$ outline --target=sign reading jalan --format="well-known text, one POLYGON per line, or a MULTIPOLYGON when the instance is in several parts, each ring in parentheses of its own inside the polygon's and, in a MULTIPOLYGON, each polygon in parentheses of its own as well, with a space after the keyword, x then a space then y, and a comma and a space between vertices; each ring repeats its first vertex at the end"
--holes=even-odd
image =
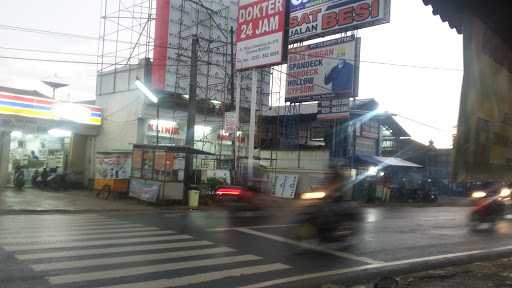
POLYGON ((306 40, 349 31, 386 23, 389 23, 390 17, 390 0, 290 0, 289 42, 293 43, 306 40))
POLYGON ((282 63, 283 59, 284 35, 286 16, 286 0, 241 0, 239 6, 236 37, 236 60, 235 65, 237 70, 274 65, 282 63))

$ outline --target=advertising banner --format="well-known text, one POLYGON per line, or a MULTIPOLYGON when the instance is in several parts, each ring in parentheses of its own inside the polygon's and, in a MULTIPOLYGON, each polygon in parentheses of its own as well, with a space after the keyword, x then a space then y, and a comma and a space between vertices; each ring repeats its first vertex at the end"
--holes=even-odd
POLYGON ((293 43, 359 29, 390 22, 390 0, 290 0, 289 38, 289 42, 293 43))
POLYGON ((235 133, 237 129, 236 113, 234 112, 225 112, 224 117, 224 132, 230 134, 235 133))
POLYGON ((318 119, 323 120, 345 119, 349 118, 350 114, 350 99, 348 98, 337 99, 329 98, 330 99, 319 101, 319 107, 317 117, 318 119))
POLYGON ((289 50, 287 70, 287 81, 285 101, 290 102, 297 102, 320 101, 330 97, 339 98, 344 98, 355 97, 357 92, 359 60, 359 50, 358 39, 353 35, 349 36, 294 48, 289 50))
POLYGON ((512 99, 511 95, 512 87, 512 76, 509 61, 512 57, 512 51, 495 33, 488 29, 479 19, 468 16, 465 20, 463 40, 464 50, 464 74, 455 149, 454 175, 458 181, 495 181, 512 181, 512 99))
POLYGON ((161 186, 160 182, 154 181, 148 181, 140 179, 133 179, 133 177, 130 181, 129 190, 129 196, 138 199, 149 202, 156 203, 159 195, 160 187, 161 186))
POLYGON ((130 177, 131 161, 131 153, 115 153, 101 154, 96 154, 96 159, 95 172, 96 178, 103 179, 127 179, 130 177))
POLYGON ((285 34, 286 8, 286 0, 241 0, 239 5, 237 29, 236 34, 236 61, 235 65, 237 70, 273 65, 273 64, 281 64, 284 56, 283 51, 287 45, 284 38, 285 34))

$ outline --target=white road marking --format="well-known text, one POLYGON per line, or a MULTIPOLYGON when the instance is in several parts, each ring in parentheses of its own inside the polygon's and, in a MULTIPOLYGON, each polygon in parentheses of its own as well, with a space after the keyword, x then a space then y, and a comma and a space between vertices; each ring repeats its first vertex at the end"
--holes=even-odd
POLYGON ((29 225, 22 224, 1 226, 0 229, 5 230, 11 230, 18 231, 31 230, 35 228, 42 229, 57 227, 97 227, 108 226, 130 224, 125 221, 105 220, 107 221, 93 222, 82 222, 84 223, 76 222, 61 222, 57 221, 53 223, 33 223, 33 222, 29 225))
POLYGON ((193 268, 217 265, 234 263, 247 261, 260 260, 261 257, 250 255, 241 255, 239 256, 225 257, 202 260, 198 260, 179 262, 164 264, 116 269, 94 272, 71 274, 47 277, 48 281, 53 285, 95 280, 123 277, 158 272, 171 271, 180 269, 193 268))
POLYGON ((188 235, 175 235, 171 236, 149 237, 134 238, 128 239, 111 239, 107 240, 85 241, 57 243, 30 244, 13 245, 5 246, 3 248, 9 251, 16 251, 38 249, 63 248, 74 247, 83 247, 99 245, 112 244, 121 244, 143 242, 163 241, 168 240, 176 240, 191 239, 192 237, 188 235))
POLYGON ((114 233, 95 235, 79 235, 65 236, 67 235, 59 236, 54 236, 48 237, 38 236, 31 239, 14 239, 0 240, 0 245, 17 245, 33 243, 40 243, 43 241, 61 241, 84 240, 91 239, 114 238, 120 238, 138 236, 151 236, 160 235, 175 234, 175 231, 165 230, 163 231, 146 231, 134 232, 118 233, 114 233))
POLYGON ((352 254, 335 250, 328 249, 320 246, 314 245, 292 240, 287 238, 275 235, 265 233, 245 228, 236 228, 235 231, 237 231, 262 237, 289 244, 297 246, 302 248, 319 251, 325 253, 348 259, 354 260, 371 264, 375 264, 382 263, 382 261, 375 260, 364 257, 357 256, 352 254))
POLYGON ((105 265, 116 264, 120 264, 132 262, 137 262, 169 259, 205 255, 233 252, 237 250, 225 247, 217 247, 219 248, 199 249, 162 253, 157 253, 140 255, 117 257, 113 257, 93 259, 59 262, 30 265, 35 271, 44 271, 60 269, 82 268, 85 267, 105 265))
POLYGON ((15 256, 18 260, 29 260, 49 258, 65 257, 69 257, 91 255, 98 255, 111 253, 115 253, 137 251, 143 251, 163 249, 180 248, 203 246, 209 245, 213 245, 213 243, 208 241, 190 241, 186 242, 181 242, 161 244, 128 246, 108 248, 96 249, 84 249, 67 251, 53 252, 42 253, 24 254, 20 254, 16 253, 15 256))
POLYGON ((221 231, 225 231, 243 228, 252 229, 258 229, 277 228, 281 228, 286 227, 297 226, 297 224, 281 224, 277 225, 268 225, 250 226, 230 227, 223 227, 208 229, 208 231, 218 232, 221 231))
POLYGON ((428 221, 435 221, 440 220, 438 221, 445 220, 455 220, 458 218, 454 217, 424 217, 420 219, 423 219, 421 220, 428 221))
POLYGON ((236 277, 280 270, 292 268, 291 267, 280 263, 276 263, 272 264, 251 266, 226 270, 197 274, 168 279, 164 279, 134 283, 109 286, 109 288, 158 288, 177 287, 198 284, 230 277, 236 277))
POLYGON ((0 227, 0 235, 17 235, 21 233, 30 232, 34 233, 37 231, 43 231, 49 233, 55 233, 69 231, 96 231, 116 229, 123 228, 130 228, 147 227, 140 224, 122 224, 116 225, 112 224, 107 226, 95 226, 77 227, 72 225, 68 226, 59 226, 57 227, 54 225, 50 227, 41 226, 27 229, 22 229, 20 226, 20 229, 11 229, 7 230, 0 227))
POLYGON ((324 277, 356 272, 373 269, 417 263, 448 259, 457 257, 475 255, 493 252, 497 252, 507 250, 512 250, 512 245, 508 246, 482 250, 476 250, 457 253, 446 254, 426 257, 408 259, 389 262, 385 262, 377 264, 373 264, 344 269, 340 269, 322 272, 289 277, 268 281, 246 286, 240 287, 241 288, 262 288, 309 279, 319 278, 324 277))
POLYGON ((17 239, 25 239, 31 237, 45 238, 56 237, 63 237, 77 235, 94 235, 116 233, 130 232, 151 231, 156 231, 161 229, 154 227, 143 227, 139 228, 131 228, 100 230, 82 230, 74 231, 76 230, 68 231, 57 231, 51 232, 41 231, 30 233, 19 233, 11 235, 0 235, 0 241, 6 240, 17 239))

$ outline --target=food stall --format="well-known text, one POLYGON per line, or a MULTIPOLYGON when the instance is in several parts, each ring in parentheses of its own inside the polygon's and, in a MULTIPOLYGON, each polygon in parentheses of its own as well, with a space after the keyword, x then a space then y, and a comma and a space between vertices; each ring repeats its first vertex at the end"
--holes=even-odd
POLYGON ((216 155, 201 150, 179 145, 163 145, 141 144, 134 144, 132 154, 132 163, 129 190, 129 196, 145 201, 155 203, 164 201, 183 200, 185 167, 185 154, 194 154, 196 158, 200 157, 205 158, 211 158, 216 155))
POLYGON ((117 152, 107 153, 103 153, 97 153, 95 159, 96 164, 95 167, 95 173, 94 190, 96 191, 96 195, 106 199, 110 198, 112 196, 119 196, 122 194, 127 194, 128 192, 131 164, 131 152, 117 152))

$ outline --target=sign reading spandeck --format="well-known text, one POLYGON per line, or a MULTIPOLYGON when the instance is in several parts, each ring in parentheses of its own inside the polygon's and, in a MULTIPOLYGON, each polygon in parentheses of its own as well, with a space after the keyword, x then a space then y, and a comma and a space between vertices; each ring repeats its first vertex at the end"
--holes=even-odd
POLYGON ((288 50, 287 81, 285 101, 292 102, 322 101, 326 98, 348 98, 357 96, 359 57, 359 47, 357 39, 353 34, 349 36, 293 48, 288 50))
POLYGON ((390 0, 290 0, 289 42, 292 43, 339 33, 377 25, 389 22, 390 16, 390 0))
POLYGON ((238 70, 271 65, 281 63, 283 59, 284 33, 286 14, 286 0, 241 0, 239 6, 236 39, 237 50, 236 53, 236 69, 238 70))

